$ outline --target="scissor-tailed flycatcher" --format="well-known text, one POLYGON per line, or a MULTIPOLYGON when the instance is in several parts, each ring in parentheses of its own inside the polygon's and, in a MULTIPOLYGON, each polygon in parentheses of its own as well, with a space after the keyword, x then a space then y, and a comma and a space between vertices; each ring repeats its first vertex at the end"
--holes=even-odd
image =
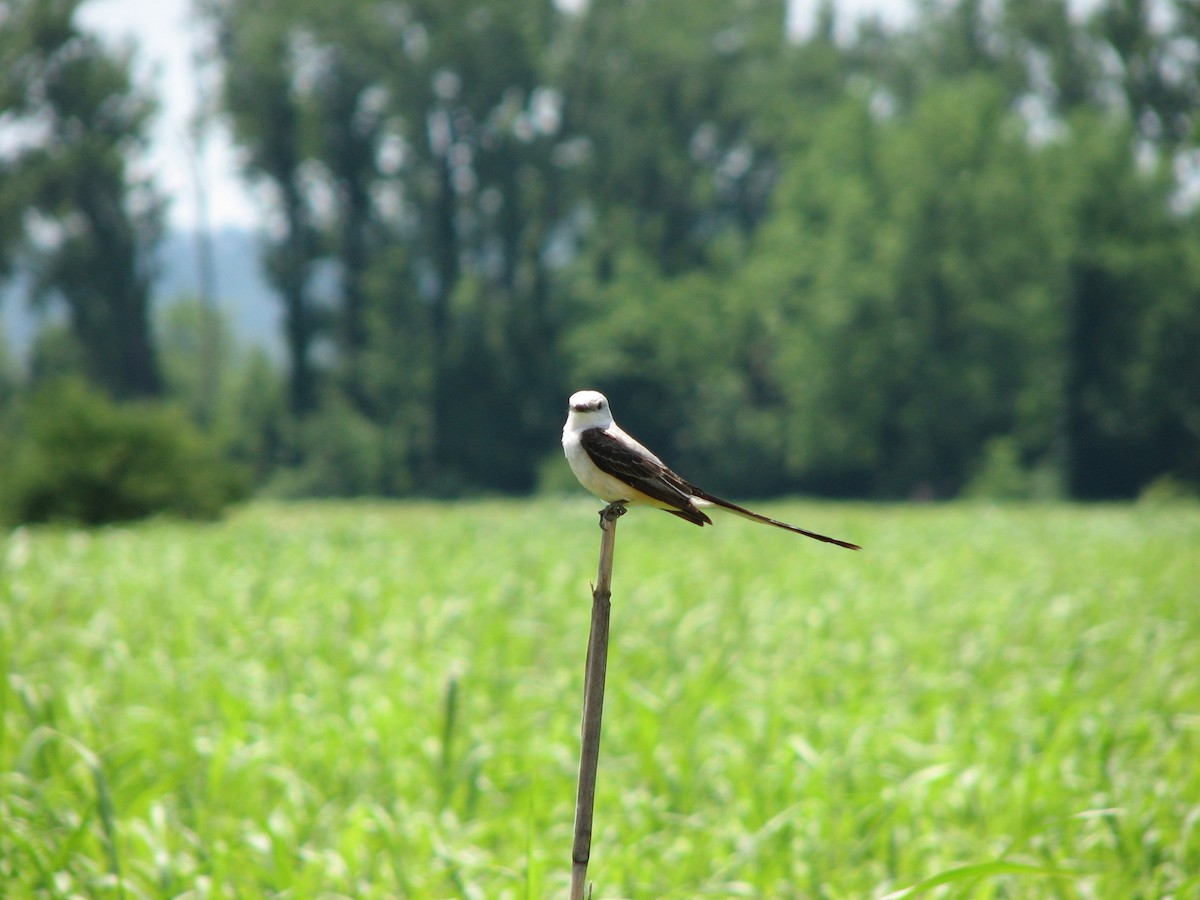
POLYGON ((857 545, 803 529, 759 514, 708 493, 683 479, 669 468, 656 456, 615 424, 606 398, 597 391, 578 391, 570 397, 568 418, 564 426, 562 444, 571 469, 584 487, 602 500, 612 503, 651 505, 700 526, 713 523, 701 508, 717 506, 749 519, 853 550, 862 549, 857 545))

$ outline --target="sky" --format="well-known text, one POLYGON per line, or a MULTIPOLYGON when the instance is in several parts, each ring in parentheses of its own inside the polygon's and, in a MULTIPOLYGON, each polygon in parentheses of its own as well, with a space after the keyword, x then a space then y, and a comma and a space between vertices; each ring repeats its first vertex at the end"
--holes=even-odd
MULTIPOLYGON (((238 158, 226 129, 209 124, 198 142, 192 123, 206 88, 211 92, 211 73, 205 75, 194 62, 204 43, 203 34, 192 12, 192 0, 89 0, 80 8, 80 24, 114 42, 134 42, 136 46, 135 76, 138 84, 160 98, 161 110, 153 131, 151 155, 144 165, 171 199, 170 226, 178 230, 192 230, 200 221, 197 184, 204 184, 209 228, 258 227, 263 221, 262 206, 240 176, 238 158)), ((877 13, 892 22, 903 19, 910 0, 836 0, 838 13, 846 23, 863 14, 877 13)), ((792 0, 791 25, 803 32, 812 19, 820 0, 792 0)), ((581 0, 559 0, 567 5, 581 0)))

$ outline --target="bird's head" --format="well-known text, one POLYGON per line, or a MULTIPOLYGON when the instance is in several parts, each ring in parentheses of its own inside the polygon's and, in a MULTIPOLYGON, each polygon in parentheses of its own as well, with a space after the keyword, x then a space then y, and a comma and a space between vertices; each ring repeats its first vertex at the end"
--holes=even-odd
POLYGON ((607 400, 603 394, 593 390, 583 390, 572 394, 569 400, 569 423, 580 428, 599 427, 603 428, 612 423, 612 417, 607 400))

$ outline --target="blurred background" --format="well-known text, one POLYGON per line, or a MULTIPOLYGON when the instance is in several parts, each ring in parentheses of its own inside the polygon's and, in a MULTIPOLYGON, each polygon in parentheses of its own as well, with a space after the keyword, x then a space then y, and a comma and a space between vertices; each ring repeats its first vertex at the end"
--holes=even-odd
POLYGON ((1114 499, 1195 493, 1200 474, 1200 10, 1198 0, 882 0, 851 3, 768 0, 344 0, 176 0, 147 9, 125 0, 0 0, 0 517, 11 522, 61 518, 98 522, 167 510, 204 516, 243 496, 456 496, 560 489, 570 478, 557 444, 568 394, 585 386, 607 392, 620 422, 691 478, 735 498, 797 493, 846 498, 1114 499))

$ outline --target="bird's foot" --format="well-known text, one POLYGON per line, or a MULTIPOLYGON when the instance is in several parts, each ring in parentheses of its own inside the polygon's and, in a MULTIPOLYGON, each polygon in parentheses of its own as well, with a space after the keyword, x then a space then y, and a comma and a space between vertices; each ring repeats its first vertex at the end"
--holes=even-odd
POLYGON ((600 522, 602 529, 606 522, 612 522, 627 512, 625 501, 618 500, 612 502, 599 512, 600 522))

